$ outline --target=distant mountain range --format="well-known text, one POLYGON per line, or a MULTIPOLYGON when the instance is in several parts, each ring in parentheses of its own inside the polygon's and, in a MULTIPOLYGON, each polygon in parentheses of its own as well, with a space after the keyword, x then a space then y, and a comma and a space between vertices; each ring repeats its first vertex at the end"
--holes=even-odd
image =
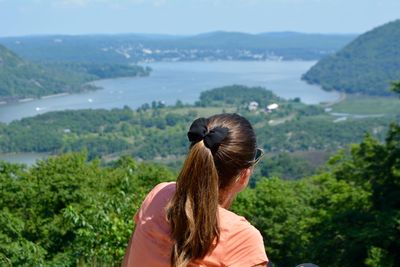
POLYGON ((29 60, 51 62, 65 61, 73 62, 130 63, 160 61, 183 61, 206 60, 265 60, 269 59, 282 60, 292 60, 296 59, 309 60, 316 60, 333 53, 347 44, 355 38, 356 34, 308 34, 292 32, 284 32, 253 34, 234 32, 213 32, 190 36, 184 36, 149 34, 88 35, 81 35, 73 36, 67 35, 29 36, 0 38, 0 43, 29 60))
POLYGON ((322 59, 306 73, 303 77, 308 82, 321 85, 325 89, 342 91, 350 93, 361 93, 373 95, 390 95, 389 88, 391 82, 395 80, 400 80, 400 20, 396 20, 376 28, 361 35, 345 47, 334 54, 322 59))

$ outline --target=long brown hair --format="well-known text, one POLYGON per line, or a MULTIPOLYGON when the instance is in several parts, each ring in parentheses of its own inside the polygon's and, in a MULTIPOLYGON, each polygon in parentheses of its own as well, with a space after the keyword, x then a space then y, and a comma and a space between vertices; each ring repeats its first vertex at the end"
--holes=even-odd
POLYGON ((167 209, 167 217, 171 227, 171 237, 174 242, 171 253, 171 265, 175 267, 183 267, 188 265, 190 261, 203 258, 213 249, 219 240, 218 212, 219 192, 229 186, 242 170, 251 166, 256 147, 256 138, 251 124, 244 118, 236 114, 222 114, 212 116, 206 120, 207 133, 218 127, 227 128, 228 132, 226 136, 218 145, 218 149, 211 149, 205 146, 204 140, 192 143, 188 154, 176 182, 176 191, 167 209))

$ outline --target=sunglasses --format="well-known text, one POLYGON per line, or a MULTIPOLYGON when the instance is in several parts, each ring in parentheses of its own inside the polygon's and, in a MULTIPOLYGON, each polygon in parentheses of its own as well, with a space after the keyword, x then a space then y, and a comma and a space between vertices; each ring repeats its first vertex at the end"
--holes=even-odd
POLYGON ((259 163, 259 162, 264 155, 264 153, 263 149, 259 148, 256 148, 255 155, 254 159, 252 165, 253 163, 253 167, 254 166, 259 163))

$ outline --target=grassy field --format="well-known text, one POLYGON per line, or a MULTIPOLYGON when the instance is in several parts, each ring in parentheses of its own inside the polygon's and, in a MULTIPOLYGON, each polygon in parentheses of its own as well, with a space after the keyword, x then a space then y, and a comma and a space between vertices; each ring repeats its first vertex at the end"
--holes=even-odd
POLYGON ((375 114, 396 114, 400 113, 400 99, 396 97, 375 97, 369 96, 351 95, 347 95, 344 100, 332 106, 332 112, 366 115, 375 114))

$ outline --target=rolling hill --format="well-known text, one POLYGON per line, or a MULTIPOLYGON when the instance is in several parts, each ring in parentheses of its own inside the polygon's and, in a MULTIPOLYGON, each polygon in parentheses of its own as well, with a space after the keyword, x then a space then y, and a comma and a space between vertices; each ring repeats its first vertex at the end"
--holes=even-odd
POLYGON ((80 92, 86 90, 92 90, 98 88, 87 82, 100 79, 122 77, 147 76, 151 70, 149 67, 145 67, 134 65, 107 63, 67 62, 55 62, 43 64, 33 63, 22 58, 0 44, 0 102, 10 102, 25 98, 34 98, 52 94, 80 92))
POLYGON ((76 92, 91 88, 92 86, 83 84, 84 81, 90 78, 90 75, 74 73, 73 75, 68 71, 60 71, 27 61, 23 59, 5 47, 0 45, 0 101, 10 101, 22 98, 33 97, 37 97, 45 95, 69 92, 76 92))
POLYGON ((350 93, 359 93, 373 95, 390 95, 389 87, 391 82, 400 79, 400 20, 396 20, 376 28, 361 35, 340 51, 321 60, 308 71, 302 78, 312 84, 318 84, 327 90, 335 90, 350 93))

